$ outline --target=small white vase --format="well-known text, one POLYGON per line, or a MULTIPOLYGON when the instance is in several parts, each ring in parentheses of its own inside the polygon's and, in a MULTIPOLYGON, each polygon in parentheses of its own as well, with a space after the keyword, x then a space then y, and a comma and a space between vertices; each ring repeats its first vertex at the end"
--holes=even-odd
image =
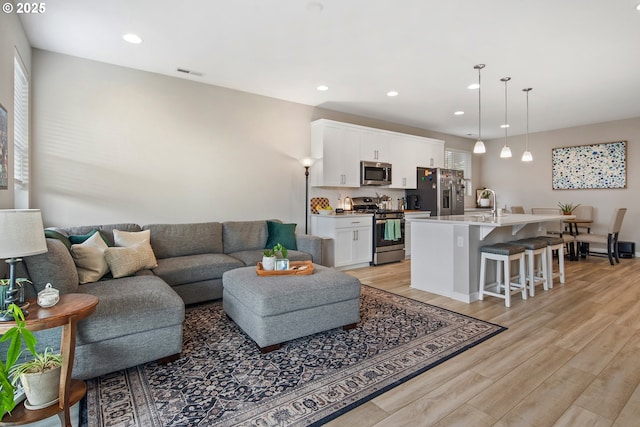
POLYGON ((480 206, 483 207, 489 207, 490 205, 490 199, 486 198, 481 198, 480 201, 480 206))
POLYGON ((276 258, 275 256, 271 257, 263 256, 262 261, 262 266, 264 270, 274 270, 275 268, 275 262, 276 258))

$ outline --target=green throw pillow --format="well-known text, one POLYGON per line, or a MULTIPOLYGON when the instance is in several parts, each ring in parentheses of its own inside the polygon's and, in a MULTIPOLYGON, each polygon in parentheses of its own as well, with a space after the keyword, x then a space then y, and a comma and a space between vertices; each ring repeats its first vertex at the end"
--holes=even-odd
POLYGON ((54 230, 48 229, 44 229, 45 238, 50 238, 60 240, 65 246, 70 252, 71 250, 71 245, 72 245, 68 237, 54 230))
POLYGON ((71 244, 81 244, 83 243, 92 236, 96 233, 100 233, 100 236, 105 243, 109 246, 109 243, 105 238, 99 231, 100 230, 95 229, 84 235, 70 235, 68 238, 71 244))
POLYGON ((268 231, 268 239, 265 248, 272 249, 276 244, 281 243, 288 250, 297 250, 295 232, 296 224, 283 224, 277 222, 267 221, 268 231))

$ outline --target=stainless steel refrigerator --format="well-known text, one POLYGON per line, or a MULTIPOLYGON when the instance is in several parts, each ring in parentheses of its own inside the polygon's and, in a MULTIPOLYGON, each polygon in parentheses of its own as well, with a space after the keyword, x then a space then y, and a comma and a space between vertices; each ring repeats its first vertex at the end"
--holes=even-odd
POLYGON ((464 178, 462 170, 457 170, 437 168, 417 168, 417 189, 413 190, 406 190, 406 198, 408 202, 407 209, 430 211, 432 216, 439 216, 464 214, 464 178))

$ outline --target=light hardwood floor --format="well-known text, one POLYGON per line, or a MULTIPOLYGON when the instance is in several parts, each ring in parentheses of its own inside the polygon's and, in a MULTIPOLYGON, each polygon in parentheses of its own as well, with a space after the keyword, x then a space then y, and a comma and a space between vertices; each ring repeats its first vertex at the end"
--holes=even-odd
POLYGON ((330 422, 327 426, 470 426, 474 427, 491 426, 640 426, 640 259, 623 259, 619 265, 610 266, 607 258, 591 257, 577 262, 566 262, 566 284, 561 287, 556 278, 554 289, 545 292, 540 286, 536 290, 536 296, 525 301, 515 294, 510 308, 505 308, 503 300, 487 297, 482 301, 467 304, 410 288, 410 261, 347 271, 365 284, 505 326, 508 330, 457 356, 330 422))

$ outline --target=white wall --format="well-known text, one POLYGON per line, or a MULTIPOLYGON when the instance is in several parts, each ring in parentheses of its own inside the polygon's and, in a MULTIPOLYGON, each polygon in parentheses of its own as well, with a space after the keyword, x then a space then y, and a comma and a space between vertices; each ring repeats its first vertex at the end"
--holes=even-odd
POLYGON ((33 51, 34 70, 34 196, 47 224, 66 225, 131 221, 139 223, 278 218, 288 221, 303 218, 304 174, 298 159, 308 155, 309 125, 313 108, 217 87, 38 50, 33 51))
POLYGON ((640 242, 640 231, 635 225, 640 219, 640 200, 637 196, 640 185, 640 118, 630 119, 530 134, 530 149, 534 157, 534 162, 523 164, 520 160, 525 144, 523 136, 509 137, 508 143, 514 155, 512 159, 499 159, 499 153, 505 141, 500 139, 486 142, 487 152, 483 155, 475 155, 481 166, 480 184, 496 190, 499 206, 523 205, 528 213, 531 207, 555 207, 558 202, 568 202, 594 206, 594 232, 605 232, 616 207, 627 207, 627 211, 620 236, 620 240, 640 242), (551 162, 552 148, 618 141, 627 141, 627 189, 567 190, 552 190, 552 169, 551 162))
MULTIPOLYGON (((327 118, 441 139, 457 148, 469 148, 470 140, 335 112, 199 83, 77 58, 35 49, 33 53, 33 131, 34 207, 42 208, 45 225, 73 225, 131 221, 135 223, 212 221, 277 218, 298 223, 300 232, 304 226, 304 169, 297 160, 309 155, 310 122, 318 118, 327 118)), ((373 194, 367 189, 340 189, 342 195, 373 194)), ((310 196, 335 193, 336 189, 311 189, 310 196)))
POLYGON ((17 14, 0 13, 0 103, 8 113, 8 135, 9 133, 8 150, 9 156, 8 163, 9 171, 8 190, 0 190, 0 209, 14 208, 13 160, 13 137, 14 97, 14 59, 16 50, 18 51, 29 73, 31 66, 31 49, 26 36, 22 28, 17 14))

